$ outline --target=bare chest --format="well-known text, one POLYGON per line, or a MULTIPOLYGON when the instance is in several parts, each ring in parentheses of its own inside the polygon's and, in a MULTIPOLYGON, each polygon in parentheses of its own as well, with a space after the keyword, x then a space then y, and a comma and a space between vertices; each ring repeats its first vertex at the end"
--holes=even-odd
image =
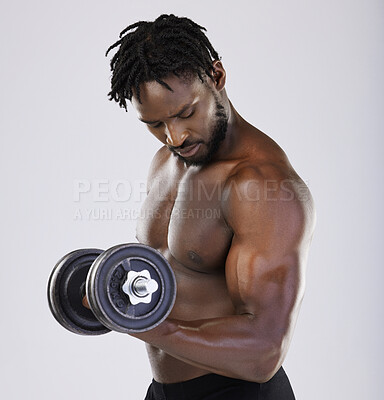
POLYGON ((191 270, 210 273, 224 268, 225 261, 232 237, 223 217, 221 208, 222 194, 222 180, 198 174, 186 174, 180 179, 160 179, 154 183, 142 207, 141 218, 137 226, 137 236, 139 241, 158 249, 169 256, 170 260, 191 270))

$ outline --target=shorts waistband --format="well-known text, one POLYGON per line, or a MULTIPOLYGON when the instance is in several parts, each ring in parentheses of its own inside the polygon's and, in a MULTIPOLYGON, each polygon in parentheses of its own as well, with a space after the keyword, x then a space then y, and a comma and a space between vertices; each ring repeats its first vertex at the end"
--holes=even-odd
POLYGON ((171 400, 175 400, 185 398, 198 398, 205 395, 208 391, 210 392, 216 388, 218 389, 238 381, 237 379, 229 378, 224 376, 213 374, 209 374, 178 383, 166 384, 162 384, 152 379, 152 389, 159 398, 165 398, 171 400))

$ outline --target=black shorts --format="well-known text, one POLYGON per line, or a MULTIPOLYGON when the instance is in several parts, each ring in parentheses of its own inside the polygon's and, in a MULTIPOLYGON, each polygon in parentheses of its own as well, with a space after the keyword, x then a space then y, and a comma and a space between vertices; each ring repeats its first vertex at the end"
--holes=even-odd
POLYGON ((281 367, 273 378, 267 382, 262 384, 235 379, 213 374, 206 375, 180 383, 168 384, 161 384, 153 380, 148 390, 145 400, 243 400, 295 400, 294 394, 287 376, 281 367))

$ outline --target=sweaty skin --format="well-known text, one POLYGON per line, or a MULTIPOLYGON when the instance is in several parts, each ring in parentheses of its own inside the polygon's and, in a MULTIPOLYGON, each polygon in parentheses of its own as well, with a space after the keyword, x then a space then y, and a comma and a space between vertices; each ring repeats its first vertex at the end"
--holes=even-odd
POLYGON ((228 99, 225 89, 226 74, 220 61, 213 62, 215 80, 208 79, 203 83, 198 79, 183 80, 173 75, 164 80, 174 91, 169 90, 155 81, 140 85, 141 104, 134 95, 132 103, 140 119, 146 123, 151 133, 164 144, 154 157, 149 173, 147 195, 137 227, 137 240, 158 250, 167 258, 175 273, 178 287, 175 305, 168 319, 154 329, 134 336, 146 342, 154 379, 162 383, 174 383, 194 378, 211 372, 231 377, 258 382, 268 381, 282 365, 291 340, 303 295, 305 282, 304 271, 314 226, 315 215, 312 198, 306 186, 293 169, 281 148, 270 138, 244 120, 236 111, 228 99), (215 124, 217 99, 223 105, 228 116, 228 127, 226 136, 209 162, 202 165, 192 165, 194 161, 203 160, 208 151, 208 144, 215 124), (168 145, 185 155, 184 160, 171 152, 168 145), (176 149, 184 145, 189 146, 184 150, 176 149))

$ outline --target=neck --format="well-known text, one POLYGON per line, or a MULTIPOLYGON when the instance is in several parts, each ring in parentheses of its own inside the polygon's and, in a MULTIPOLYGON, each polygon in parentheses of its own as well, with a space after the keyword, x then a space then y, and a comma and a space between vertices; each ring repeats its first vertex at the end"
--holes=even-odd
POLYGON ((226 95, 224 100, 223 98, 223 103, 225 107, 226 111, 228 115, 228 126, 225 139, 223 141, 220 145, 220 147, 215 155, 212 159, 217 161, 226 159, 231 158, 231 154, 233 154, 237 148, 237 144, 239 140, 240 126, 242 119, 240 115, 239 115, 226 95))

